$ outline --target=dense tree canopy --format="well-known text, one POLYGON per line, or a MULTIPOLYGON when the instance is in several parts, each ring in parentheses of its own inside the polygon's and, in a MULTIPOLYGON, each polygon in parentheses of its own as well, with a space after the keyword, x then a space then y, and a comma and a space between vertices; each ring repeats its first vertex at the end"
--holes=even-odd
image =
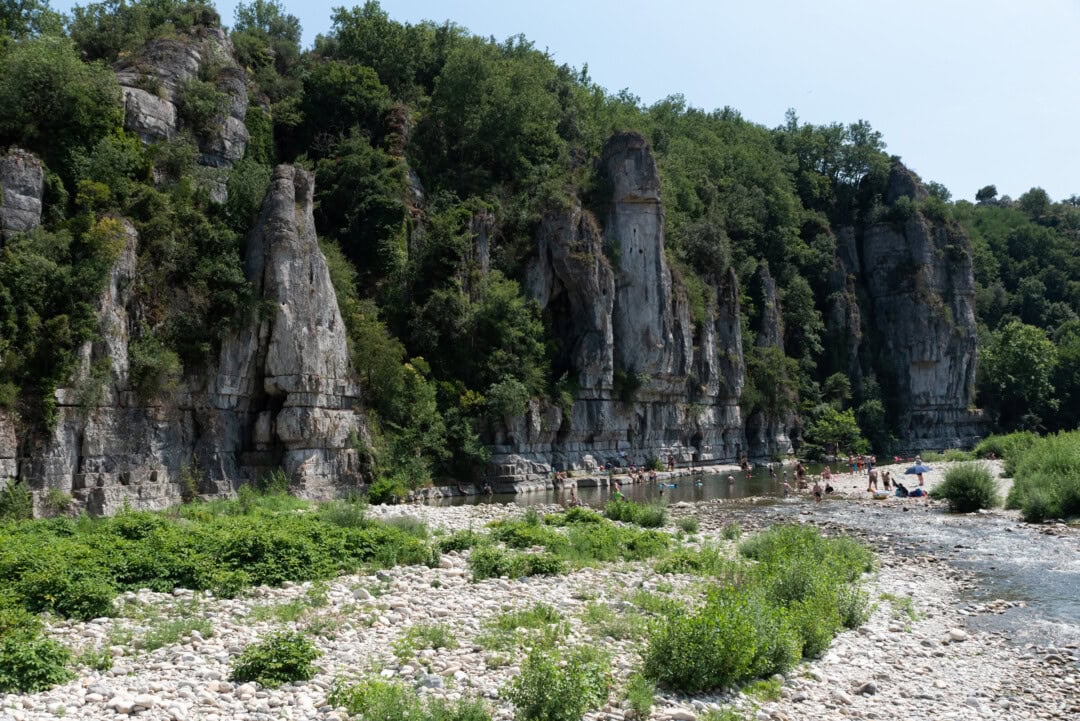
MULTIPOLYGON (((106 64, 156 38, 173 38, 221 20, 210 6, 176 0, 106 0, 75 8, 65 27, 45 0, 0 4, 0 146, 20 145, 38 153, 48 166, 45 227, 4 246, 0 274, 0 404, 30 409, 69 375, 74 349, 94 332, 88 304, 103 282, 120 216, 132 220, 140 234, 140 287, 146 326, 137 330, 135 372, 145 393, 164 393, 173 379, 205 362, 229 325, 256 311, 241 265, 242 244, 276 161, 305 164, 316 171, 316 222, 330 265, 357 368, 366 382, 377 462, 401 483, 467 473, 485 458, 480 438, 491 425, 539 395, 564 403, 575 379, 553 368, 557 346, 539 311, 522 290, 523 273, 543 211, 574 196, 601 218, 607 198, 596 158, 613 131, 636 130, 648 139, 660 168, 669 261, 692 306, 693 321, 702 323, 729 271, 739 282, 747 372, 743 409, 774 420, 795 413, 810 443, 856 447, 866 435, 880 451, 892 441, 895 407, 867 356, 857 380, 829 328, 839 228, 907 218, 917 210, 970 235, 983 354, 978 399, 1003 426, 1074 427, 1080 405, 1080 208, 1076 198, 1056 203, 1038 187, 1012 201, 987 184, 967 203, 928 181, 929 198, 884 209, 883 193, 891 161, 882 136, 865 121, 809 125, 791 111, 775 129, 750 122, 733 109, 702 110, 676 95, 647 106, 629 92, 610 93, 590 80, 587 69, 559 65, 525 38, 483 39, 452 23, 398 23, 376 2, 334 10, 332 30, 302 51, 300 22, 276 0, 251 0, 236 7, 230 37, 249 84, 248 150, 228 179, 229 201, 219 207, 205 193, 195 140, 187 134, 149 148, 123 130, 118 84, 106 64), (776 281, 783 331, 780 347, 756 345, 764 302, 752 279, 763 268, 776 281), (487 224, 490 256, 479 262, 476 224, 487 224)), ((210 82, 180 103, 191 128, 206 130, 223 109, 210 82)))

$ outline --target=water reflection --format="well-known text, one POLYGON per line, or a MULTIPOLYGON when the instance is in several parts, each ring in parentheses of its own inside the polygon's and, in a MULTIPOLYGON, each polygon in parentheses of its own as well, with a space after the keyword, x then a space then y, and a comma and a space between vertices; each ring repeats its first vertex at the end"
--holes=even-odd
MULTIPOLYGON (((666 501, 670 503, 683 502, 699 502, 715 500, 734 500, 764 496, 782 497, 783 493, 783 480, 785 471, 790 483, 794 489, 794 464, 775 467, 776 479, 772 478, 766 466, 755 466, 749 476, 743 471, 735 470, 729 474, 708 474, 680 476, 661 481, 630 484, 623 482, 622 495, 637 502, 666 501), (733 477, 734 483, 728 483, 728 475, 733 477)), ((442 505, 472 505, 486 503, 514 503, 525 506, 567 503, 570 491, 561 489, 510 494, 495 494, 491 496, 456 496, 431 502, 442 505)), ((576 494, 583 504, 600 508, 612 498, 614 492, 611 487, 579 487, 576 494)), ((824 465, 806 464, 808 476, 820 474, 824 465)))

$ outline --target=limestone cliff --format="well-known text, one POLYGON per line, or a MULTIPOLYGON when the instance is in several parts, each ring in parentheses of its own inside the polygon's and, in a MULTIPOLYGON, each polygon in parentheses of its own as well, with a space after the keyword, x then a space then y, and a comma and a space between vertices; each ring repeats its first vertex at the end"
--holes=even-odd
POLYGON ((970 241, 960 227, 927 217, 914 203, 904 218, 903 198, 916 202, 927 197, 918 178, 897 161, 891 170, 885 196, 893 218, 863 227, 857 259, 845 258, 842 264, 857 263, 862 267, 859 279, 865 291, 873 338, 872 364, 897 409, 900 445, 911 450, 967 446, 986 432, 985 417, 968 409, 973 405, 977 349, 973 275, 970 241))
POLYGON ((20 477, 41 501, 49 488, 72 493, 77 505, 96 513, 111 513, 127 503, 136 508, 159 508, 174 504, 189 494, 218 495, 273 468, 284 468, 297 494, 324 498, 360 481, 356 444, 366 432, 354 408, 360 396, 350 370, 344 328, 326 264, 316 240, 312 211, 312 175, 287 165, 276 168, 257 223, 247 242, 246 271, 265 309, 224 342, 217 363, 184 379, 176 389, 157 398, 143 399, 130 386, 128 376, 129 343, 138 331, 141 311, 133 291, 139 235, 125 220, 125 247, 97 304, 100 339, 83 347, 74 383, 57 391, 58 421, 44 437, 24 428, 17 438, 13 419, 0 415, 0 474, 20 477))
MULTIPOLYGON (((746 418, 746 432, 749 456, 757 458, 772 457, 786 453, 791 447, 791 438, 796 422, 795 413, 788 411, 774 417, 759 409, 746 418)), ((770 273, 767 265, 762 263, 753 277, 754 292, 760 311, 756 329, 755 346, 765 348, 776 348, 782 351, 784 339, 783 314, 776 283, 770 273)))
POLYGON ((41 217, 44 177, 44 171, 40 159, 28 152, 14 147, 0 159, 0 245, 13 235, 31 230, 39 225, 41 217))
POLYGON ((576 379, 579 390, 570 408, 534 401, 525 416, 508 422, 493 438, 493 475, 504 480, 540 475, 554 468, 594 468, 598 465, 644 464, 649 458, 675 457, 680 462, 733 459, 746 448, 739 402, 745 370, 741 343, 737 280, 732 272, 717 283, 703 323, 693 323, 686 291, 676 281, 668 265, 664 245, 664 214, 656 165, 645 139, 634 133, 620 133, 607 142, 601 161, 611 194, 603 229, 579 204, 547 212, 538 233, 535 256, 527 272, 527 289, 543 308, 560 343, 555 370, 576 379))
POLYGON ((225 172, 243 157, 249 137, 244 122, 248 107, 246 73, 235 62, 231 40, 222 28, 199 25, 177 37, 159 38, 151 41, 139 51, 116 62, 113 68, 122 91, 125 114, 125 127, 147 143, 173 140, 186 130, 192 132, 199 145, 199 163, 216 170, 210 183, 211 196, 220 203, 225 201, 225 172), (224 112, 209 120, 208 127, 191 127, 185 123, 182 105, 187 84, 201 79, 210 83, 227 98, 224 112))

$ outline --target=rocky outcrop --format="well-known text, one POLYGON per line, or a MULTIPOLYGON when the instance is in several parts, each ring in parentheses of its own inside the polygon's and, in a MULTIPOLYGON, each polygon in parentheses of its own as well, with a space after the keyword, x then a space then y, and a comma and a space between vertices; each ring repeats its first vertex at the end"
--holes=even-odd
POLYGON ((257 226, 247 243, 246 272, 257 292, 272 309, 260 324, 229 340, 222 349, 220 369, 210 400, 224 414, 240 413, 249 424, 254 421, 254 448, 234 448, 232 452, 251 450, 270 455, 269 465, 279 465, 298 482, 300 493, 315 497, 332 495, 338 481, 359 481, 359 459, 353 446, 363 430, 354 409, 361 395, 351 371, 346 332, 325 260, 319 248, 312 215, 313 175, 285 164, 275 169, 257 226))
POLYGON ((27 232, 38 226, 41 220, 44 177, 43 167, 40 160, 29 152, 16 148, 0 158, 0 243, 18 233, 27 232))
POLYGON ((756 294, 759 300, 761 317, 759 321, 755 345, 766 347, 783 347, 783 324, 781 308, 778 296, 776 284, 770 273, 767 265, 761 264, 755 276, 754 280, 758 287, 756 294))
MULTIPOLYGON (((177 37, 159 38, 151 41, 139 51, 116 62, 113 67, 122 90, 125 113, 125 126, 148 144, 172 140, 186 129, 192 131, 199 145, 199 163, 210 168, 227 170, 243 157, 249 136, 244 122, 248 107, 247 82, 244 70, 235 62, 231 41, 221 27, 197 26, 177 37), (211 82, 227 99, 225 110, 204 128, 187 128, 180 110, 187 83, 201 79, 211 82)), ((218 174, 211 183, 211 195, 218 203, 225 200, 225 176, 218 174)))
POLYGON ((546 310, 554 332, 560 343, 560 354, 555 363, 557 373, 575 373, 579 387, 595 395, 612 387, 614 373, 612 315, 614 296, 614 274, 602 247, 602 231, 592 215, 576 204, 568 210, 550 211, 545 215, 538 234, 536 258, 529 269, 526 282, 528 292, 546 310))
MULTIPOLYGON (((862 280, 870 303, 878 366, 889 382, 899 410, 900 443, 910 450, 968 446, 985 431, 983 415, 969 411, 974 399, 977 338, 974 308, 974 286, 970 242, 963 230, 954 224, 931 220, 917 209, 905 218, 872 224, 863 230, 861 246, 862 280)), ((885 197, 895 211, 900 198, 921 199, 927 197, 916 176, 897 162, 891 172, 885 197)))
POLYGON ((17 457, 18 453, 18 447, 15 422, 11 415, 6 411, 0 409, 0 488, 4 487, 8 481, 16 477, 18 473, 17 457))
POLYGON ((601 162, 612 191, 609 214, 605 226, 605 235, 615 257, 616 283, 612 322, 615 340, 614 357, 616 368, 627 373, 648 375, 655 384, 667 381, 679 372, 679 349, 675 337, 675 308, 671 274, 666 261, 663 241, 664 211, 660 198, 660 180, 653 156, 644 138, 637 133, 619 133, 607 142, 601 162))
POLYGON ((645 139, 633 132, 615 135, 605 147, 602 162, 612 193, 604 228, 577 203, 547 212, 537 234, 536 253, 526 275, 527 292, 541 305, 559 343, 555 371, 576 380, 577 393, 570 408, 534 400, 523 418, 509 419, 494 433, 492 477, 507 481, 542 477, 553 468, 594 468, 600 465, 643 464, 651 458, 675 457, 679 463, 734 459, 746 449, 739 403, 745 371, 742 352, 737 283, 732 272, 716 283, 703 320, 694 324, 688 294, 669 269, 664 246, 664 214, 656 165, 645 139))
POLYGON ((846 373, 851 381, 853 395, 860 399, 863 394, 863 372, 860 360, 860 351, 863 339, 862 316, 860 309, 857 280, 862 275, 855 228, 847 226, 840 229, 837 235, 837 253, 828 276, 828 288, 825 349, 828 367, 846 373))
POLYGON ((297 494, 325 498, 361 481, 357 446, 367 433, 355 409, 360 393, 351 372, 345 331, 327 267, 317 242, 312 214, 312 175, 287 165, 276 168, 256 227, 247 241, 246 272, 265 309, 223 343, 217 365, 185 379, 177 388, 153 399, 141 398, 128 383, 129 344, 140 332, 142 314, 133 292, 139 235, 124 221, 124 249, 98 302, 99 340, 84 345, 74 383, 57 391, 57 421, 45 438, 26 432, 16 445, 5 434, 6 417, 0 416, 0 469, 25 480, 40 502, 50 488, 72 493, 77 506, 95 513, 110 513, 128 504, 134 508, 163 508, 191 494, 222 495, 272 469, 284 468, 297 494))
MULTIPOLYGON (((796 420, 795 414, 789 411, 774 416, 759 408, 746 418, 746 432, 748 447, 748 455, 758 458, 769 458, 788 453, 792 446, 790 436, 796 420)), ((784 335, 782 309, 775 280, 771 276, 767 265, 762 263, 753 277, 754 291, 759 307, 760 315, 757 321, 755 347, 783 349, 784 335)))

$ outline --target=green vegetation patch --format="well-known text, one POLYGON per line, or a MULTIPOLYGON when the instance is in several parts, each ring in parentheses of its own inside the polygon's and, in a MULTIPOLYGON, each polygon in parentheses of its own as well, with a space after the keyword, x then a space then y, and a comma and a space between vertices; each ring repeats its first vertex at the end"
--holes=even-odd
POLYGON ((21 608, 8 605, 0 597, 0 693, 19 693, 40 691, 70 680, 74 675, 66 668, 72 656, 70 650, 61 644, 45 637, 40 619, 21 608))
POLYGON ((424 700, 416 690, 400 682, 371 678, 356 682, 336 681, 328 697, 329 703, 336 707, 344 707, 351 716, 371 721, 490 721, 492 715, 481 699, 465 697, 453 702, 440 699, 424 700))
POLYGON ((533 648, 522 665, 521 672, 502 693, 514 704, 517 718, 527 721, 578 721, 587 711, 597 708, 606 701, 612 682, 609 657, 594 647, 580 647, 568 650, 558 650, 551 648, 533 648))
POLYGON ((1040 522, 1049 518, 1069 518, 1080 516, 1080 431, 1071 431, 1048 436, 1034 440, 1025 450, 1018 452, 1015 463, 1014 484, 1006 500, 1006 508, 1019 508, 1027 522, 1040 522))
POLYGON ((779 526, 745 540, 739 552, 756 562, 736 581, 726 580, 711 585, 703 606, 694 612, 668 616, 662 627, 651 638, 646 651, 644 671, 647 677, 671 689, 693 693, 785 672, 802 658, 820 655, 840 628, 859 626, 869 615, 869 599, 858 585, 863 574, 873 568, 873 555, 867 548, 846 538, 826 539, 812 529, 794 526, 779 526))
POLYGON ((231 680, 242 682, 256 682, 269 688, 275 688, 285 683, 309 680, 316 672, 313 663, 321 654, 307 638, 301 634, 293 632, 284 632, 271 635, 263 640, 245 648, 232 664, 231 680))
POLYGON ((947 500, 950 512, 967 513, 996 507, 1000 502, 996 481, 988 467, 981 464, 970 463, 952 467, 947 470, 943 482, 931 491, 931 497, 947 500))
POLYGON ((177 514, 128 512, 107 519, 61 518, 0 524, 0 585, 11 589, 15 602, 32 612, 48 611, 61 616, 85 620, 114 614, 113 600, 120 591, 144 588, 167 593, 177 587, 210 591, 229 597, 252 585, 270 585, 328 578, 364 567, 432 563, 435 551, 414 523, 394 525, 366 520, 359 524, 340 525, 333 521, 341 516, 318 513, 311 504, 285 495, 242 492, 240 499, 182 506, 177 514))
POLYGON ((626 522, 649 528, 658 528, 664 526, 667 521, 667 508, 665 504, 659 503, 642 504, 627 500, 613 500, 605 504, 604 515, 611 520, 626 522))

